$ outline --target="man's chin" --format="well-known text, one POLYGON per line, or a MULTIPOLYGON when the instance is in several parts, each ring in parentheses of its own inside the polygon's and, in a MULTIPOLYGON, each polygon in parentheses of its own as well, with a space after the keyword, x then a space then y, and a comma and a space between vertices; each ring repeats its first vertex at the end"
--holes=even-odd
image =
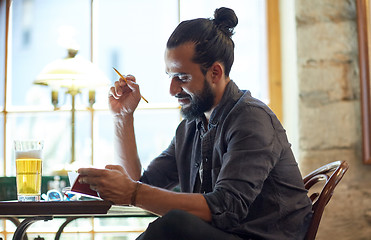
POLYGON ((203 113, 195 112, 197 111, 191 111, 194 110, 190 107, 182 106, 180 110, 182 115, 184 119, 191 120, 197 119, 199 117, 203 115, 203 113))

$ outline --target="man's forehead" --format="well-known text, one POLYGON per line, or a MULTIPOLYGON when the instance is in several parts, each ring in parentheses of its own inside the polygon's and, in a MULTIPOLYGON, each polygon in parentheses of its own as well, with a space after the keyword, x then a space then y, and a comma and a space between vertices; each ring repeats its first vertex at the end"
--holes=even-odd
POLYGON ((181 62, 171 61, 170 61, 166 63, 166 68, 165 70, 168 75, 174 75, 180 73, 183 65, 182 64, 181 62))
POLYGON ((191 63, 192 61, 194 50, 194 44, 192 43, 186 43, 174 48, 167 48, 165 52, 165 56, 166 72, 171 73, 178 73, 180 70, 182 68, 187 64, 191 63))

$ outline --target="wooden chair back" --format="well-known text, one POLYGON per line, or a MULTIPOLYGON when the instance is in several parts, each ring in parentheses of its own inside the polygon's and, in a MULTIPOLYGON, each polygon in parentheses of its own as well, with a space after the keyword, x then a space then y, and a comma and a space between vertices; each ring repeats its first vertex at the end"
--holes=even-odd
POLYGON ((348 163, 345 161, 336 161, 323 166, 315 170, 303 178, 305 188, 308 190, 312 190, 314 185, 321 182, 324 183, 323 187, 318 191, 313 192, 309 197, 312 201, 313 216, 305 238, 305 240, 314 240, 316 236, 318 230, 322 215, 326 206, 331 198, 336 187, 349 167, 348 163))

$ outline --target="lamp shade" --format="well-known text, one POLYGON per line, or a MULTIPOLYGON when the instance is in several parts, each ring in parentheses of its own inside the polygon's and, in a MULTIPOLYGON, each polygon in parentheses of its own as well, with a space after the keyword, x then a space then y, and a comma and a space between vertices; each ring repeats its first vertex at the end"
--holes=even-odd
POLYGON ((70 90, 72 89, 76 90, 85 88, 90 89, 109 85, 110 83, 106 76, 99 69, 96 65, 80 56, 75 56, 76 53, 71 55, 69 51, 69 56, 63 59, 59 59, 52 62, 46 66, 36 78, 33 84, 46 85, 56 89, 59 88, 66 88, 70 90))

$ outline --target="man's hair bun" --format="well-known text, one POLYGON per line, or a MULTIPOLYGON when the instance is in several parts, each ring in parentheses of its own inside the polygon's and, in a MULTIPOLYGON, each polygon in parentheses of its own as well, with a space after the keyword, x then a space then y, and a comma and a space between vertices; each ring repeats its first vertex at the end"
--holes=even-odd
POLYGON ((232 9, 222 7, 215 10, 214 15, 214 19, 210 18, 199 18, 183 21, 178 25, 169 38, 166 47, 170 49, 177 47, 185 43, 194 43, 195 52, 191 62, 193 62, 200 65, 201 72, 205 75, 210 67, 217 61, 218 61, 224 65, 225 76, 229 76, 230 71, 234 61, 234 43, 231 37, 233 34, 234 29, 238 22, 237 16, 232 9))
POLYGON ((214 17, 213 21, 216 26, 230 38, 233 34, 234 26, 235 28, 238 23, 238 19, 235 13, 232 9, 223 7, 216 9, 214 13, 214 17))

